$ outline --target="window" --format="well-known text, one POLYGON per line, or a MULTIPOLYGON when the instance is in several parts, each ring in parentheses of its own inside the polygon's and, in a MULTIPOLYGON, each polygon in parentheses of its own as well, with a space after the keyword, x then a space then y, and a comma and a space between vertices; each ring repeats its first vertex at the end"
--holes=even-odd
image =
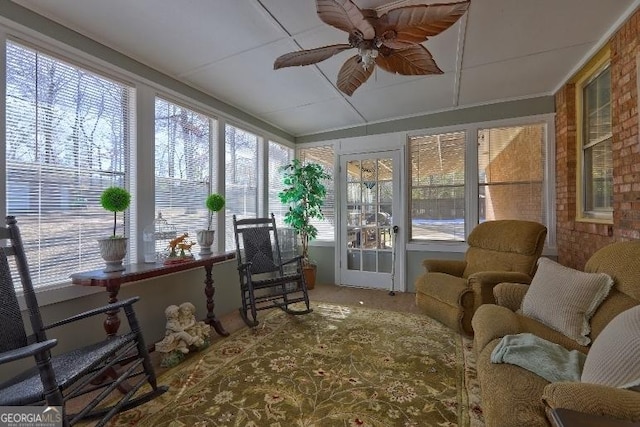
MULTIPOLYGON (((330 178, 323 182, 327 191, 325 201, 322 210, 324 216, 324 220, 312 220, 311 223, 317 228, 318 232, 316 240, 334 241, 335 237, 334 233, 335 227, 335 200, 334 179, 330 178)), ((297 150, 297 156, 303 164, 312 162, 320 164, 328 174, 334 177, 334 148, 330 145, 305 148, 301 148, 297 150)))
POLYGON ((478 131, 478 150, 479 194, 478 213, 479 221, 507 219, 519 219, 545 223, 544 194, 544 186, 545 140, 546 128, 544 124, 531 124, 533 125, 485 129, 478 131))
POLYGON ((226 216, 226 224, 230 224, 226 228, 225 244, 226 250, 235 250, 235 243, 231 217, 235 214, 238 219, 245 218, 258 218, 258 136, 228 124, 225 129, 225 172, 226 216))
POLYGON ((284 189, 283 178, 283 174, 280 169, 289 163, 293 158, 293 150, 283 145, 270 141, 268 142, 268 186, 266 190, 268 193, 268 214, 274 213, 277 223, 278 228, 284 227, 283 218, 289 208, 281 203, 278 194, 284 189))
MULTIPOLYGON (((129 148, 134 145, 133 113, 135 96, 133 89, 123 84, 95 74, 13 41, 6 44, 6 154, 7 214, 16 216, 21 229, 34 285, 40 287, 68 281, 70 271, 97 269, 105 265, 99 254, 97 239, 107 237, 112 233, 113 215, 99 205, 101 191, 112 185, 130 188, 129 165, 130 157, 129 148)), ((118 214, 119 234, 135 233, 131 223, 124 224, 125 215, 118 214)))
MULTIPOLYGON (((205 199, 211 191, 211 150, 217 146, 211 143, 211 136, 216 134, 216 121, 209 117, 163 99, 156 98, 155 107, 155 206, 156 216, 161 213, 163 218, 176 227, 179 233, 188 232, 191 240, 195 241, 197 231, 208 227, 208 211, 205 205, 205 199)), ((211 227, 215 230, 215 219, 211 227)))
POLYGON ((608 65, 598 71, 580 87, 582 99, 581 120, 582 125, 581 142, 582 168, 582 210, 584 218, 612 218, 613 184, 612 143, 611 110, 611 73, 608 65))
POLYGON ((432 135, 410 137, 409 142, 411 165, 410 175, 411 189, 410 194, 411 240, 464 241, 465 207, 465 153, 466 135, 464 131, 432 135))

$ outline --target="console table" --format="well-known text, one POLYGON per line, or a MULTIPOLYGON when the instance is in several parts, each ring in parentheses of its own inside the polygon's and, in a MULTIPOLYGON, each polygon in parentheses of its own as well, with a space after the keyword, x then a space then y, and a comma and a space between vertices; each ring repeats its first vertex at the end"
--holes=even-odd
MULTIPOLYGON (((235 258, 235 251, 219 253, 214 253, 210 255, 194 255, 194 259, 169 265, 145 263, 139 263, 125 265, 125 270, 116 272, 106 273, 101 269, 76 273, 71 275, 72 284, 86 286, 97 286, 104 287, 108 293, 108 302, 111 304, 116 302, 118 293, 121 285, 127 283, 135 282, 147 279, 156 278, 183 271, 204 267, 205 271, 204 290, 206 297, 207 314, 205 322, 213 327, 218 334, 222 336, 230 335, 224 328, 213 312, 214 306, 214 295, 215 289, 213 285, 212 270, 213 265, 235 258)), ((120 320, 118 316, 118 310, 107 312, 107 316, 103 323, 104 329, 108 336, 116 335, 120 325, 120 320)))

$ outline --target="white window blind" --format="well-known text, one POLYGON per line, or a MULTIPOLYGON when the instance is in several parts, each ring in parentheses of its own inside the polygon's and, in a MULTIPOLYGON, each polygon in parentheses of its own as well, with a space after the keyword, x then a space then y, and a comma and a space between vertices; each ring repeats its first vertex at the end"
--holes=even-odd
MULTIPOLYGON (((7 183, 7 213, 17 217, 23 238, 34 285, 40 287, 68 281, 71 272, 103 267, 104 262, 100 257, 97 240, 112 235, 113 215, 99 205, 101 191, 110 186, 128 187, 129 148, 136 133, 132 130, 135 95, 132 88, 55 58, 16 42, 8 41, 6 48, 6 156, 5 160, 7 183)), ((117 233, 126 235, 124 214, 117 214, 117 233)))
POLYGON ((278 228, 285 227, 283 220, 284 216, 288 210, 288 206, 282 204, 278 195, 284 188, 282 167, 290 163, 294 155, 294 150, 282 145, 269 140, 268 149, 268 214, 274 213, 278 228))
MULTIPOLYGON (((217 123, 214 119, 163 99, 156 97, 155 108, 155 205, 156 217, 161 213, 163 218, 175 227, 178 234, 189 233, 189 241, 196 241, 197 230, 207 229, 209 213, 205 205, 205 201, 212 188, 211 153, 213 149, 211 136, 217 135, 215 130, 217 123)), ((215 218, 211 227, 215 230, 215 218)))
POLYGON ((335 241, 334 229, 335 231, 335 213, 334 168, 334 148, 330 145, 325 146, 320 146, 297 149, 297 158, 303 163, 319 163, 331 177, 323 181, 327 192, 326 196, 322 209, 324 220, 312 220, 311 223, 317 228, 318 232, 316 240, 335 241))
POLYGON ((583 139, 582 144, 583 166, 583 210, 587 216, 607 214, 611 215, 613 203, 613 171, 612 148, 611 97, 611 69, 607 67, 587 83, 582 92, 583 100, 583 139))
POLYGON ((225 129, 225 170, 226 224, 225 244, 226 250, 235 250, 235 241, 232 223, 232 215, 236 215, 238 219, 245 218, 256 218, 258 214, 258 136, 228 124, 225 129))
POLYGON ((546 220, 544 201, 544 184, 545 142, 546 127, 543 123, 530 125, 500 128, 482 129, 478 131, 479 213, 479 221, 513 219, 536 221, 544 224, 546 220))
POLYGON ((465 132, 454 132, 450 133, 411 137, 409 143, 411 162, 410 178, 411 186, 410 199, 411 223, 411 239, 418 240, 457 241, 464 241, 465 203, 465 154, 466 136, 465 132))

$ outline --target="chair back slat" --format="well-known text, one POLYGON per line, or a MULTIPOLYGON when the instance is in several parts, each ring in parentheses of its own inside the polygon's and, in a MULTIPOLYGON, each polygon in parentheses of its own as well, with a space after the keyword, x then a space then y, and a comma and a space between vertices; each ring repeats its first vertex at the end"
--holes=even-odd
POLYGON ((270 218, 256 218, 237 220, 234 215, 234 228, 237 250, 237 257, 239 265, 246 263, 251 263, 250 270, 251 274, 257 274, 270 273, 278 271, 281 273, 281 258, 275 221, 275 218, 272 213, 270 218))
MULTIPOLYGON (((14 216, 6 216, 6 227, 0 227, 0 246, 7 262, 4 266, 0 266, 0 269, 4 269, 1 286, 2 292, 6 292, 6 298, 12 300, 11 293, 17 301, 17 291, 21 289, 23 298, 28 310, 31 327, 36 341, 43 341, 47 339, 46 335, 43 328, 43 323, 39 308, 39 306, 29 271, 28 264, 22 241, 21 234, 14 216), (13 275, 11 268, 17 269, 17 276, 13 270, 13 275), (12 278, 19 277, 18 284, 12 278)), ((22 330, 26 335, 26 330, 20 314, 20 324, 22 330)), ((1 311, 6 307, 0 307, 1 311)), ((18 305, 18 315, 20 312, 18 305)), ((13 326, 17 326, 16 322, 13 326)))
POLYGON ((12 278, 8 260, 5 252, 5 248, 0 248, 0 326, 0 352, 16 349, 27 345, 27 338, 21 313, 12 278))

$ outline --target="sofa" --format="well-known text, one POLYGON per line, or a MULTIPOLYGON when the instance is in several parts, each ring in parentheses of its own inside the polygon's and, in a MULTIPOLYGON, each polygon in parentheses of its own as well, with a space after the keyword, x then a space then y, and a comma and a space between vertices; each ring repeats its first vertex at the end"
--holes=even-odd
POLYGON ((455 330, 469 336, 473 334, 471 320, 476 309, 482 304, 495 302, 492 291, 494 286, 501 282, 512 282, 529 283, 535 271, 536 263, 543 249, 547 231, 545 226, 537 222, 520 220, 496 220, 479 223, 471 232, 467 239, 469 247, 465 254, 464 260, 449 260, 427 259, 422 262, 426 272, 416 280, 416 305, 422 309, 424 313, 455 330))
MULTIPOLYGON (((477 373, 481 389, 482 405, 487 427, 529 426, 549 426, 550 410, 563 408, 584 413, 602 415, 624 420, 640 421, 640 392, 586 381, 585 376, 589 358, 603 357, 589 352, 613 332, 606 332, 623 312, 638 311, 640 300, 640 241, 613 243, 597 251, 586 263, 584 273, 594 274, 603 273, 610 277, 610 289, 594 307, 585 335, 590 342, 582 344, 542 322, 523 313, 528 292, 532 292, 540 266, 530 286, 517 283, 501 283, 494 288, 495 304, 489 304, 479 307, 472 320, 474 334, 474 348, 477 358, 477 373), (578 381, 551 382, 528 370, 515 364, 503 363, 491 363, 492 351, 500 344, 502 336, 529 333, 569 350, 576 350, 587 355, 582 376, 578 381)), ((607 345, 605 358, 610 358, 620 375, 620 366, 640 365, 637 353, 629 356, 630 363, 614 360, 626 357, 624 346, 633 341, 636 345, 640 342, 639 331, 632 332, 635 337, 631 340, 621 338, 617 334, 607 345), (611 349, 611 342, 620 344, 622 350, 611 349)), ((547 298, 547 306, 551 307, 557 302, 547 298)), ((554 307, 555 312, 562 313, 564 308, 554 307)))

